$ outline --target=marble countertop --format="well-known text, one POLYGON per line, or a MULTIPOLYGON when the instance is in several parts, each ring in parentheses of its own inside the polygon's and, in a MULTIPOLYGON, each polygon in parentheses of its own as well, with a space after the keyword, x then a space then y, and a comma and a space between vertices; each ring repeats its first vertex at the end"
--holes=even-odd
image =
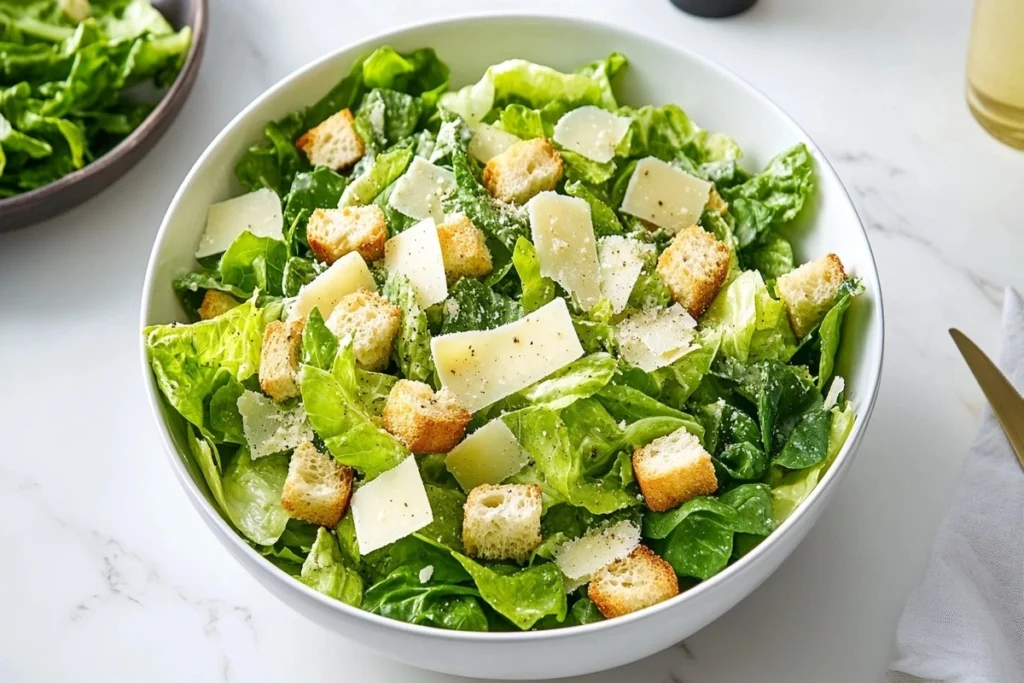
MULTIPOLYGON (((426 2, 293 0, 253 0, 213 3, 207 55, 193 95, 165 138, 128 176, 85 205, 44 225, 0 236, 0 408, 5 435, 0 455, 0 680, 9 683, 36 681, 249 681, 264 680, 451 681, 391 662, 307 622, 268 594, 234 562, 203 525, 170 472, 143 393, 137 358, 138 309, 145 265, 160 219, 179 183, 209 141, 242 108, 275 81, 331 49, 393 25, 485 9, 484 3, 452 0, 426 2)), ((717 60, 767 93, 803 126, 831 159, 858 206, 879 262, 888 322, 885 371, 878 406, 856 463, 820 522, 782 568, 747 600, 685 643, 627 668, 587 677, 588 683, 634 680, 698 683, 751 681, 861 683, 875 679, 886 663, 902 603, 920 574, 984 402, 945 331, 957 325, 995 352, 1003 287, 1024 288, 1024 224, 1019 215, 1024 157, 988 138, 967 112, 962 85, 970 7, 960 0, 831 2, 816 0, 763 0, 747 15, 718 23, 686 17, 663 0, 615 1, 562 0, 558 12, 599 17, 681 43, 717 60)), ((550 1, 490 2, 493 9, 548 10, 550 1)))

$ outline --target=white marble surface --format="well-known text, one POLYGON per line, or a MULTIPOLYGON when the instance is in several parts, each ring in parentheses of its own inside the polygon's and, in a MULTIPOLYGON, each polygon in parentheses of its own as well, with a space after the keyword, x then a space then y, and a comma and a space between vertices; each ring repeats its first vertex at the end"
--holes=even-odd
MULTIPOLYGON (((250 681, 265 680, 450 681, 398 665, 309 624, 263 590, 231 560, 198 519, 170 472, 142 393, 137 355, 137 314, 145 263, 161 217, 180 180, 213 136, 248 102, 275 81, 328 50, 397 24, 484 9, 484 3, 452 0, 424 2, 213 0, 209 48, 193 96, 164 140, 129 176, 79 209, 43 225, 0 238, 0 535, 0 681, 250 681)), ((684 44, 721 62, 767 93, 800 122, 828 155, 857 203, 879 261, 888 322, 885 372, 878 407, 857 461, 839 493, 812 533, 774 577, 729 614, 675 648, 624 669, 588 677, 586 681, 864 683, 884 667, 902 602, 917 578, 979 416, 983 400, 945 333, 958 325, 990 349, 996 341, 1002 287, 1024 288, 1024 222, 1020 215, 1024 156, 989 139, 969 116, 961 93, 970 4, 961 0, 765 0, 743 17, 717 23, 687 18, 663 0, 562 1, 559 12, 606 18, 684 44)), ((494 8, 546 10, 553 2, 492 2, 494 8)))

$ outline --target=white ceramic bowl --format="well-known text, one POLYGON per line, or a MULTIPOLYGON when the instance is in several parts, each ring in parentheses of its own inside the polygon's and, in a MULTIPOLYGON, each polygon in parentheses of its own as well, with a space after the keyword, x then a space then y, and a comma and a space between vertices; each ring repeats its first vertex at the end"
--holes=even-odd
POLYGON ((515 679, 554 678, 596 671, 635 661, 678 642, 714 620, 749 594, 784 561, 818 518, 852 462, 871 413, 879 383, 883 350, 883 317, 878 278, 870 246, 851 201, 819 149, 797 125, 771 101, 725 69, 682 48, 606 24, 577 19, 515 15, 460 18, 395 30, 337 51, 287 77, 246 108, 216 138, 194 166, 172 202, 156 239, 145 281, 141 315, 142 326, 185 319, 171 288, 172 279, 194 267, 193 255, 210 204, 241 193, 231 171, 247 146, 259 138, 264 123, 315 101, 347 73, 354 59, 386 43, 401 51, 433 46, 451 69, 454 88, 476 81, 489 65, 517 56, 567 71, 617 50, 627 55, 631 65, 616 86, 621 101, 632 105, 679 103, 698 124, 733 135, 743 147, 749 168, 759 169, 774 154, 802 141, 810 148, 817 164, 818 191, 794 242, 801 261, 834 251, 867 288, 850 309, 838 366, 857 409, 857 424, 836 462, 803 506, 752 552, 716 576, 673 599, 625 617, 581 627, 528 633, 463 633, 406 624, 355 609, 316 592, 278 570, 244 543, 211 505, 201 476, 189 463, 183 421, 161 401, 143 352, 143 369, 151 403, 174 470, 199 514, 228 550, 258 581, 291 607, 329 629, 404 662, 431 670, 477 677, 515 679))

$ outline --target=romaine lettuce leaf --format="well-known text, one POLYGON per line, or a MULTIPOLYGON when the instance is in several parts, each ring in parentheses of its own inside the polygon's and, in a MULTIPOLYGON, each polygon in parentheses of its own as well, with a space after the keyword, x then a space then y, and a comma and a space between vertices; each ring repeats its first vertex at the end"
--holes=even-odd
POLYGON ((679 575, 707 579, 724 569, 733 553, 734 534, 739 533, 766 536, 774 530, 770 489, 765 484, 744 484, 722 494, 718 498, 700 497, 688 501, 676 509, 661 513, 647 512, 644 517, 643 532, 645 538, 665 540, 654 544, 679 575))
POLYGON ((413 135, 424 109, 421 99, 407 94, 384 88, 376 88, 364 95, 354 122, 356 131, 366 144, 376 151, 384 150, 398 142, 413 135))
POLYGON ((779 225, 793 220, 813 193, 814 185, 813 163, 810 152, 802 142, 771 160, 763 171, 741 184, 721 189, 721 193, 730 204, 730 212, 737 218, 737 235, 741 248, 753 241, 752 237, 769 225, 779 225), (753 235, 748 239, 746 230, 741 234, 740 224, 750 225, 753 235))
POLYGON ((524 315, 523 307, 516 300, 498 293, 479 281, 469 278, 462 278, 449 288, 448 298, 442 306, 442 334, 474 330, 489 330, 516 321, 524 315))
POLYGON ((582 507, 595 514, 606 514, 620 509, 639 504, 635 496, 620 488, 606 488, 599 482, 585 479, 582 454, 573 448, 567 427, 556 412, 543 408, 530 407, 501 416, 503 420, 516 437, 517 441, 533 456, 534 462, 512 478, 517 483, 536 483, 540 485, 548 503, 566 502, 577 507, 582 507))
POLYGON ((618 114, 632 118, 633 122, 626 136, 618 147, 622 156, 634 158, 653 156, 669 162, 685 157, 698 162, 703 161, 703 143, 705 134, 700 127, 693 123, 682 109, 675 105, 666 105, 659 107, 648 105, 637 109, 621 107, 618 114))
POLYGON ((199 469, 214 500, 221 510, 226 512, 227 508, 219 464, 220 460, 217 448, 213 441, 198 434, 197 428, 191 425, 186 425, 187 440, 193 461, 199 469))
POLYGON ((319 527, 316 539, 302 565, 300 579, 305 584, 322 593, 347 604, 357 607, 361 605, 363 598, 363 581, 358 572, 348 565, 335 537, 327 528, 319 527))
POLYGON ((408 279, 400 273, 389 272, 383 290, 383 295, 402 312, 399 331, 394 343, 393 357, 402 375, 409 380, 431 383, 435 373, 430 343, 431 339, 426 313, 420 308, 408 279))
POLYGON ((495 610, 522 630, 529 629, 545 616, 552 615, 559 621, 565 619, 567 608, 566 595, 560 570, 552 563, 546 563, 508 573, 500 573, 453 550, 452 555, 471 576, 482 598, 495 610))
POLYGON ((560 416, 567 427, 569 439, 574 451, 580 455, 585 473, 590 476, 603 476, 607 474, 613 456, 620 452, 631 453, 635 449, 649 443, 654 439, 693 425, 690 420, 666 416, 645 417, 634 421, 616 420, 595 397, 577 401, 561 411, 560 416))
POLYGON ((617 361, 608 353, 593 353, 570 363, 546 378, 519 392, 531 404, 553 410, 560 410, 579 400, 587 398, 595 394, 608 384, 618 369, 617 361))
POLYGON ((612 235, 620 235, 624 233, 624 228, 613 210, 583 182, 576 180, 570 180, 564 187, 566 194, 586 201, 590 208, 594 232, 597 237, 612 235))
POLYGON ((618 107, 611 86, 611 78, 627 64, 625 58, 616 52, 606 60, 585 65, 578 73, 566 74, 547 67, 519 59, 513 59, 489 67, 480 82, 441 97, 440 105, 466 118, 471 123, 477 123, 490 109, 510 103, 521 103, 533 108, 541 108, 555 100, 571 106, 594 105, 613 110, 618 107))
POLYGON ((539 308, 553 300, 555 293, 554 282, 540 274, 540 264, 534 245, 525 237, 520 236, 516 241, 512 257, 512 262, 522 283, 522 296, 520 302, 525 313, 529 313, 539 308))
POLYGON ((366 205, 370 203, 405 172, 411 162, 415 151, 409 147, 402 147, 397 149, 379 154, 365 171, 351 182, 343 191, 340 202, 340 206, 366 205))
POLYGON ((234 525, 250 540, 260 545, 273 545, 284 531, 290 517, 281 504, 281 494, 288 471, 288 455, 272 455, 253 460, 244 446, 227 466, 223 476, 223 487, 225 510, 234 525))
POLYGON ((718 294, 702 320, 703 326, 716 330, 721 336, 720 350, 723 355, 743 362, 765 358, 783 361, 788 361, 796 350, 797 344, 784 311, 782 302, 772 297, 758 271, 745 271, 718 294))
POLYGON ((217 386, 217 374, 225 370, 240 382, 254 374, 258 369, 263 335, 266 323, 263 310, 256 308, 255 298, 213 319, 188 325, 175 324, 150 326, 143 330, 149 359, 159 388, 170 404, 191 423, 199 427, 204 425, 203 402, 217 386))
POLYGON ((715 463, 720 485, 730 479, 740 481, 759 481, 765 474, 768 467, 768 459, 763 449, 761 435, 756 422, 743 411, 723 401, 702 406, 695 412, 705 428, 704 445, 715 463))
POLYGON ((794 253, 790 242, 773 229, 768 229, 761 236, 758 242, 743 253, 744 259, 752 267, 759 271, 765 280, 774 280, 794 269, 794 253))
POLYGON ((231 244, 222 256, 219 265, 220 280, 225 284, 233 286, 249 294, 258 289, 274 296, 280 296, 284 293, 282 286, 285 266, 288 258, 288 248, 284 242, 268 237, 258 237, 247 231, 243 231, 231 244))
POLYGON ((864 289, 859 280, 851 278, 844 282, 834 301, 832 308, 827 312, 819 326, 817 332, 820 342, 820 354, 818 368, 817 385, 819 390, 823 390, 833 373, 835 356, 839 346, 843 318, 854 297, 860 294, 864 289))
POLYGON ((432 484, 426 484, 425 489, 433 516, 432 522, 418 531, 418 534, 455 551, 463 552, 462 534, 464 504, 466 500, 466 495, 456 488, 449 488, 432 484))
POLYGON ((307 172, 300 172, 296 174, 283 201, 283 212, 284 226, 290 226, 286 238, 294 254, 298 245, 306 245, 305 233, 309 215, 317 208, 334 208, 338 206, 340 199, 349 179, 340 175, 329 168, 321 166, 307 172), (304 219, 299 217, 305 211, 304 219))
MULTIPOLYGON (((504 247, 506 254, 512 253, 519 237, 529 239, 530 231, 525 212, 494 199, 490 194, 477 180, 473 172, 470 159, 465 153, 453 154, 453 169, 457 186, 455 191, 444 200, 443 205, 447 213, 463 212, 473 223, 487 235, 494 238, 504 247)), ((499 260, 491 241, 487 243, 491 249, 496 271, 499 260)))
POLYGON ((318 307, 314 307, 307 316, 302 330, 301 355, 301 362, 323 370, 329 370, 338 354, 339 342, 337 337, 328 329, 318 307))
POLYGON ((381 581, 370 587, 365 596, 364 609, 380 615, 405 622, 454 630, 489 631, 487 617, 480 602, 480 592, 472 586, 439 581, 432 577, 425 582, 420 580, 420 567, 406 565, 398 568, 381 581))
POLYGON ((831 424, 829 430, 827 453, 825 459, 813 466, 796 471, 774 470, 769 478, 771 486, 772 512, 774 522, 777 526, 787 519, 792 513, 810 494, 817 485, 821 477, 832 464, 851 432, 855 419, 852 402, 847 401, 841 410, 838 406, 831 410, 831 424))
POLYGON ((552 137, 554 122, 545 122, 539 110, 529 108, 521 104, 510 104, 500 111, 499 118, 502 129, 524 140, 542 137, 552 137))
POLYGON ((397 465, 410 454, 405 446, 377 425, 359 399, 357 370, 352 346, 350 342, 339 350, 330 372, 311 365, 303 365, 299 373, 300 391, 310 424, 337 461, 361 471, 368 481, 397 465))

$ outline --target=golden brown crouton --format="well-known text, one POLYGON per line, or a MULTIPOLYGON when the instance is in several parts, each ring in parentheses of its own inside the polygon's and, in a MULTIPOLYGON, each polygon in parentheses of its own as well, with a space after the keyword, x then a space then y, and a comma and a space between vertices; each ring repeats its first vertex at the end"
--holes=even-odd
POLYGON ((675 300, 682 305, 693 318, 698 318, 704 313, 715 297, 728 274, 730 257, 730 248, 699 226, 695 225, 677 233, 669 247, 659 257, 657 270, 675 300))
POLYGON ((403 379, 398 381, 389 394, 383 413, 384 428, 403 442, 415 454, 446 453, 456 446, 462 439, 471 414, 459 405, 443 390, 435 394, 428 384, 403 379))
POLYGON ((263 338, 258 376, 262 390, 270 397, 279 402, 298 396, 299 392, 297 374, 304 321, 299 320, 288 323, 277 321, 270 322, 267 326, 263 338))
POLYGON ((361 366, 371 370, 379 370, 386 366, 391 352, 392 343, 398 331, 401 320, 401 310, 376 293, 361 289, 342 298, 337 304, 326 322, 326 326, 340 339, 350 334, 353 341, 355 359, 361 366))
POLYGON ((632 463, 635 475, 648 508, 656 512, 669 510, 699 495, 710 495, 714 493, 718 485, 711 457, 704 449, 696 436, 682 428, 633 451, 632 463))
POLYGON ((470 491, 464 506, 463 543, 469 555, 483 559, 498 560, 513 560, 521 563, 526 561, 531 553, 541 542, 540 527, 542 512, 542 496, 540 487, 536 484, 522 485, 489 485, 483 484, 470 491))
POLYGON ((202 304, 197 311, 202 320, 208 320, 218 316, 238 306, 241 302, 234 297, 224 292, 213 290, 207 290, 203 297, 202 304))
POLYGON ((628 556, 605 567, 592 579, 588 587, 588 596, 604 617, 609 619, 632 613, 671 598, 679 594, 678 579, 671 565, 645 546, 640 545, 628 556))
POLYGON ((720 214, 725 213, 728 209, 728 204, 717 191, 715 188, 712 188, 709 194, 709 198, 705 208, 708 211, 720 214))
POLYGON ((540 192, 554 190, 562 176, 563 164, 561 156, 546 138, 536 138, 516 143, 486 163, 482 176, 483 183, 494 197, 506 202, 522 204, 540 192))
POLYGON ((288 473, 282 490, 281 503, 290 516, 323 526, 334 528, 343 516, 350 500, 354 475, 352 468, 340 464, 329 455, 319 452, 311 442, 305 441, 296 448, 290 460, 288 473))
POLYGON ((492 270, 492 260, 483 232, 479 229, 462 213, 447 216, 446 221, 437 226, 437 230, 448 284, 451 285, 461 277, 480 278, 489 274, 492 270))
POLYGON ((345 255, 354 251, 359 253, 367 263, 382 258, 384 254, 384 245, 387 238, 387 225, 384 212, 378 205, 367 206, 354 206, 332 209, 317 209, 311 214, 307 227, 307 240, 312 251, 317 258, 329 264, 333 263, 345 255))
POLYGON ((305 153, 312 166, 325 166, 335 170, 342 170, 355 164, 364 155, 365 145, 353 126, 354 117, 348 108, 338 112, 305 133, 296 142, 296 146, 305 153))
POLYGON ((781 276, 776 280, 775 287, 786 308, 792 328, 798 338, 803 338, 821 319, 831 307, 837 291, 846 278, 844 267, 838 256, 831 253, 815 261, 809 262, 790 272, 781 276))

